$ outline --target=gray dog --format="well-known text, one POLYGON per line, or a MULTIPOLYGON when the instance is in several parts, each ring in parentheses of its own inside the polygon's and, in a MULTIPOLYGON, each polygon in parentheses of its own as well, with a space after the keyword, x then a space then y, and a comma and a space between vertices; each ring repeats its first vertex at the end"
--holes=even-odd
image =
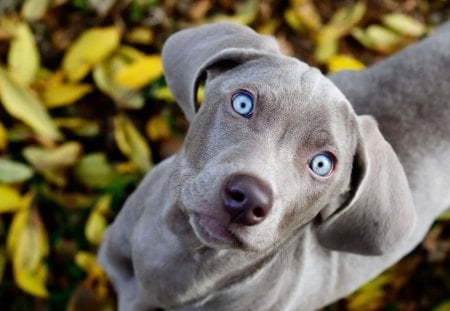
POLYGON ((450 23, 442 27, 427 39, 364 71, 338 73, 328 78, 299 60, 280 54, 275 39, 257 34, 248 28, 228 23, 218 23, 179 32, 168 39, 163 51, 164 70, 168 84, 191 124, 182 150, 153 169, 130 198, 108 231, 99 257, 118 294, 120 310, 311 310, 316 309, 350 293, 398 260, 420 242, 434 219, 450 205, 450 23), (205 82, 204 100, 198 109, 196 103, 196 88, 203 78, 205 82))

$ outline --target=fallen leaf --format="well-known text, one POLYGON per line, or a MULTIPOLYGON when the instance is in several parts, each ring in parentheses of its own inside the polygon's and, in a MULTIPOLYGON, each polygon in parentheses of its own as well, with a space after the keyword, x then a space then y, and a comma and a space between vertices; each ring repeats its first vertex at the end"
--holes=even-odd
POLYGON ((152 91, 150 95, 153 98, 166 101, 169 102, 174 102, 176 101, 170 89, 166 86, 158 88, 157 89, 152 91))
POLYGON ((142 172, 147 172, 151 167, 151 152, 149 147, 145 139, 139 132, 128 118, 123 115, 119 115, 114 118, 114 124, 115 128, 114 132, 114 136, 117 144, 122 153, 126 156, 138 166, 142 172))
POLYGON ((104 93, 112 97, 116 102, 119 107, 134 109, 141 109, 144 104, 144 97, 138 92, 119 85, 113 81, 113 78, 116 73, 127 64, 128 59, 137 56, 131 49, 126 50, 121 48, 122 53, 118 53, 112 57, 110 59, 99 64, 94 67, 93 75, 96 86, 104 93))
POLYGON ((314 33, 318 31, 321 26, 322 22, 321 23, 321 18, 314 5, 311 1, 301 1, 303 2, 293 6, 293 10, 299 20, 304 27, 309 31, 314 33))
POLYGON ((148 55, 150 56, 143 57, 128 65, 119 70, 114 76, 113 79, 114 82, 119 85, 131 89, 138 89, 148 84, 152 81, 162 76, 163 72, 161 57, 160 55, 148 55))
POLYGON ((71 46, 65 55, 62 62, 63 69, 70 82, 78 82, 86 76, 95 64, 99 63, 104 60, 119 46, 120 32, 118 28, 114 27, 106 27, 104 28, 92 28, 84 32, 71 46))
POLYGON ((79 251, 75 256, 75 262, 77 266, 81 269, 87 274, 95 274, 102 270, 101 266, 98 263, 95 255, 89 252, 83 251, 79 251))
POLYGON ((89 84, 57 84, 55 85, 50 85, 43 91, 41 95, 45 105, 49 108, 61 107, 62 106, 69 105, 80 99, 93 90, 93 87, 89 84))
POLYGON ((8 145, 8 135, 7 130, 1 122, 0 123, 0 151, 6 150, 8 145))
POLYGON ((74 134, 78 136, 85 137, 94 137, 100 134, 100 126, 98 122, 93 120, 87 120, 87 119, 72 117, 74 118, 54 118, 53 120, 57 127, 66 129, 70 131, 74 134))
POLYGON ((93 205, 94 199, 91 195, 82 193, 74 192, 66 193, 68 192, 62 192, 59 190, 55 190, 46 184, 39 188, 39 194, 49 200, 55 202, 59 206, 69 209, 74 210, 87 208, 93 205))
POLYGON ((39 215, 37 209, 31 206, 32 198, 30 194, 29 204, 16 213, 13 219, 7 238, 7 248, 9 256, 12 260, 14 277, 17 286, 26 292, 34 296, 43 298, 48 297, 49 294, 45 286, 48 270, 44 262, 45 257, 48 255, 49 251, 48 237, 39 215))
POLYGON ((19 192, 14 188, 6 185, 1 185, 0 183, 0 213, 7 213, 16 211, 20 209, 21 197, 19 192))
POLYGON ((107 226, 107 221, 105 216, 109 211, 111 203, 111 195, 103 195, 98 201, 91 212, 86 223, 85 228, 85 235, 87 240, 94 245, 98 245, 102 242, 104 233, 107 226))
POLYGON ((399 48, 404 44, 405 40, 404 38, 392 31, 386 28, 379 25, 371 25, 366 29, 366 33, 371 43, 371 48, 381 52, 387 53, 391 53, 399 48))
POLYGON ((112 182, 116 176, 116 174, 112 166, 108 162, 105 154, 101 153, 93 153, 83 156, 74 169, 74 173, 78 180, 86 186, 92 188, 104 188, 112 182))
POLYGON ((300 32, 304 30, 304 27, 301 22, 294 10, 291 8, 289 8, 285 10, 283 14, 285 20, 290 27, 294 30, 298 32, 300 32))
POLYGON ((316 41, 317 44, 314 53, 314 57, 318 63, 325 63, 338 52, 338 37, 336 32, 332 27, 326 26, 318 33, 316 41))
POLYGON ((24 85, 28 85, 35 79, 40 63, 40 58, 38 49, 32 32, 26 23, 22 23, 17 26, 14 37, 11 41, 8 56, 8 72, 18 81, 24 85))
POLYGON ((333 28, 336 33, 336 37, 341 37, 349 33, 350 30, 361 21, 366 11, 366 4, 362 1, 357 2, 357 3, 338 9, 331 19, 327 25, 333 28))
POLYGON ((365 65, 356 59, 350 56, 344 55, 335 55, 328 60, 328 70, 330 73, 342 70, 359 70, 365 68, 365 65))
POLYGON ((31 146, 24 148, 23 153, 25 158, 35 169, 39 170, 43 170, 51 168, 55 168, 66 167, 74 165, 77 161, 82 151, 82 145, 78 142, 68 142, 58 147, 52 148, 45 148, 41 147, 31 146))
POLYGON ((128 42, 135 44, 149 45, 152 43, 154 35, 153 34, 152 29, 151 29, 147 27, 135 27, 126 33, 125 38, 128 42))
POLYGON ((431 310, 433 311, 446 311, 450 310, 450 300, 446 300, 442 302, 438 305, 431 310))
POLYGON ((234 15, 228 15, 220 14, 213 17, 209 22, 214 22, 227 21, 237 23, 244 25, 248 25, 252 23, 255 19, 257 14, 257 9, 259 1, 255 0, 248 0, 241 4, 236 14, 234 15))
POLYGON ((0 183, 10 184, 23 182, 29 179, 33 176, 33 172, 31 168, 24 164, 17 162, 5 159, 0 159, 0 183))
POLYGON ((383 16, 382 20, 383 24, 398 33, 404 35, 414 37, 419 37, 425 34, 426 30, 426 26, 415 19, 407 15, 399 13, 392 13, 383 16))
POLYGON ((31 127, 37 134, 42 136, 47 139, 54 140, 58 140, 62 138, 62 135, 57 128, 42 104, 31 91, 27 89, 9 77, 7 73, 0 67, 0 97, 3 105, 7 112, 16 118, 22 121, 31 127))
POLYGON ((171 136, 171 130, 167 122, 167 120, 164 116, 158 115, 160 116, 154 116, 150 118, 147 122, 146 127, 146 131, 147 135, 152 141, 156 141, 168 138, 171 136))
POLYGON ((25 18, 26 20, 31 21, 36 21, 40 19, 44 16, 48 9, 50 4, 50 0, 25 0, 22 6, 21 11, 21 16, 25 18))
POLYGON ((347 307, 349 311, 370 310, 380 310, 383 305, 385 293, 384 290, 384 286, 390 282, 391 276, 389 273, 384 273, 371 281, 359 289, 353 294, 346 299, 348 300, 347 307))
POLYGON ((87 273, 87 277, 77 289, 73 292, 67 305, 67 311, 77 311, 81 309, 86 310, 86 308, 89 310, 114 310, 113 301, 108 299, 108 282, 105 274, 96 260, 95 256, 91 253, 83 251, 79 251, 75 257, 75 261, 78 266, 87 273))

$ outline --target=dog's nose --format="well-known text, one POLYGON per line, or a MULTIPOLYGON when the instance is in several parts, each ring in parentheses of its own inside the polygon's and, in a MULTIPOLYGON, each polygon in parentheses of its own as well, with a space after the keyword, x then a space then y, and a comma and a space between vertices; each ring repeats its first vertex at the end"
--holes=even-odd
POLYGON ((255 178, 247 175, 232 175, 226 182, 223 192, 223 199, 225 208, 231 217, 231 221, 239 223, 248 226, 256 225, 262 222, 268 214, 272 206, 272 192, 270 188, 262 182, 255 178))

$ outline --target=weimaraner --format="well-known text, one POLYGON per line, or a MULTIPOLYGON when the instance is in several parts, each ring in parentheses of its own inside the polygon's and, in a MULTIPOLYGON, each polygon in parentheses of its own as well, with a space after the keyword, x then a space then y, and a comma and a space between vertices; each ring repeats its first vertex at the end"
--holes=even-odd
POLYGON ((163 62, 167 83, 191 124, 181 150, 151 170, 123 208, 107 232, 99 258, 117 292, 120 310, 314 310, 347 295, 397 261, 419 243, 436 217, 450 206, 450 24, 443 26, 421 42, 366 70, 337 73, 328 78, 299 60, 281 54, 275 40, 258 34, 248 28, 229 23, 218 23, 178 32, 169 38, 163 49, 163 62), (205 82, 204 99, 200 106, 196 105, 196 90, 203 78, 205 82))

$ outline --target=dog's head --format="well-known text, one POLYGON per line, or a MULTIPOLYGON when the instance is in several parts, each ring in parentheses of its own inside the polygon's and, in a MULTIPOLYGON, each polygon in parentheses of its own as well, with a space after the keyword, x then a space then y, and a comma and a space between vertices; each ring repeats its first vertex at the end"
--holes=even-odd
POLYGON ((200 241, 211 248, 234 247, 250 250, 265 250, 280 243, 304 225, 314 220, 320 243, 327 248, 364 254, 379 254, 390 248, 409 233, 414 224, 415 216, 410 190, 403 169, 390 145, 382 138, 374 119, 357 116, 343 94, 317 70, 295 59, 280 54, 275 39, 257 34, 248 28, 228 23, 219 23, 179 32, 169 38, 162 52, 167 83, 191 124, 180 157, 181 164, 177 173, 178 201, 200 241), (197 88, 201 79, 205 80, 204 98, 198 109, 196 103, 197 88))

